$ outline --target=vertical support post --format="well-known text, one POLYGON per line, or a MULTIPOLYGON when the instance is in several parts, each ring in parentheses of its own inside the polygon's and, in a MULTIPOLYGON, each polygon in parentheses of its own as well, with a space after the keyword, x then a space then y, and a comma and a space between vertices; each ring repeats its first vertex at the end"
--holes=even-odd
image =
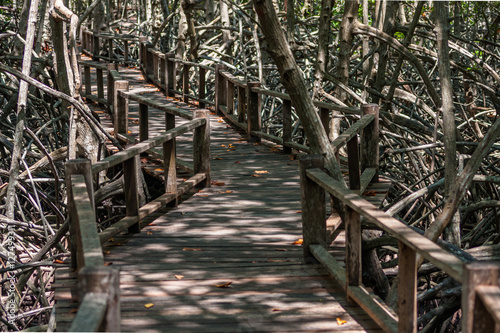
POLYGON ((82 51, 87 49, 86 29, 86 27, 81 26, 80 32, 80 36, 82 47, 82 51))
POLYGON ((202 101, 205 100, 206 96, 206 69, 201 67, 199 67, 199 79, 198 88, 199 108, 205 108, 205 102, 202 101))
POLYGON ((330 120, 330 110, 326 108, 320 108, 320 116, 321 122, 325 131, 327 135, 328 136, 329 136, 330 128, 329 124, 330 120))
POLYGON ((153 76, 153 81, 155 82, 159 82, 159 53, 161 52, 154 50, 152 51, 153 63, 152 67, 153 66, 152 70, 153 76))
POLYGON ((88 100, 90 95, 91 97, 91 74, 90 67, 84 64, 83 67, 84 67, 84 71, 85 89, 85 95, 84 95, 88 100))
MULTIPOLYGON (((67 189, 71 189, 71 175, 80 174, 84 176, 87 189, 91 204, 95 213, 93 182, 91 166, 90 160, 84 159, 73 159, 75 160, 70 160, 65 163, 66 187, 67 189)), ((77 225, 78 221, 76 215, 76 209, 72 191, 68 191, 68 210, 70 214, 71 221, 69 226, 70 234, 71 267, 76 270, 78 262, 77 256, 78 240, 81 239, 78 235, 79 229, 77 225)))
POLYGON ((119 95, 118 91, 120 90, 129 91, 129 82, 125 80, 119 80, 115 82, 113 93, 114 93, 114 103, 113 107, 114 111, 114 129, 115 137, 118 138, 118 134, 128 134, 128 98, 125 98, 119 95))
POLYGON ((210 112, 205 109, 199 109, 193 111, 193 119, 205 119, 205 125, 194 129, 193 140, 193 155, 194 173, 206 173, 206 179, 199 186, 210 187, 210 175, 211 171, 210 158, 210 112))
MULTIPOLYGON (((139 212, 139 199, 138 188, 139 184, 138 179, 138 163, 139 155, 135 155, 135 156, 123 162, 124 184, 124 190, 126 205, 126 216, 138 216, 139 212)), ((127 229, 131 233, 138 233, 140 230, 140 223, 139 221, 127 229)))
POLYGON ((183 95, 183 101, 184 103, 188 103, 189 101, 189 96, 188 98, 189 90, 189 72, 190 66, 187 64, 183 64, 183 87, 182 91, 183 95))
POLYGON ((480 330, 482 328, 482 321, 484 321, 485 313, 480 313, 480 307, 478 307, 479 300, 476 294, 476 287, 483 285, 493 285, 497 286, 500 285, 500 264, 496 262, 482 262, 476 261, 465 264, 464 275, 462 286, 462 332, 467 333, 486 332, 486 330, 480 330))
POLYGON ((166 92, 168 97, 174 97, 175 95, 176 94, 172 91, 175 89, 175 73, 176 69, 175 62, 170 59, 174 58, 175 54, 171 52, 165 54, 167 67, 166 74, 167 75, 166 82, 167 82, 166 87, 166 92))
POLYGON ((234 114, 234 83, 229 79, 227 79, 227 83, 226 100, 226 109, 227 115, 231 115, 234 114))
POLYGON ((290 154, 292 151, 291 147, 287 145, 287 142, 291 142, 292 140, 292 120, 291 105, 291 101, 289 100, 284 99, 283 102, 283 111, 282 115, 283 123, 283 152, 286 154, 290 154))
POLYGON ((103 71, 101 68, 97 68, 96 66, 97 87, 97 93, 98 91, 97 97, 98 97, 97 101, 99 105, 102 105, 102 101, 104 98, 104 86, 103 71))
POLYGON ((148 129, 149 131, 148 122, 148 105, 140 103, 139 104, 139 139, 141 142, 147 140, 149 137, 148 129))
POLYGON ((246 121, 246 104, 247 100, 246 91, 246 86, 238 86, 238 110, 237 108, 238 116, 238 122, 243 123, 246 121))
POLYGON ((255 81, 247 82, 247 132, 248 140, 254 142, 260 142, 260 137, 252 136, 251 133, 253 131, 261 131, 261 94, 252 90, 252 88, 260 88, 261 85, 260 82, 255 81))
POLYGON ((379 168, 379 108, 378 104, 366 104, 361 106, 362 115, 374 114, 375 118, 373 122, 364 128, 361 134, 360 154, 361 166, 361 171, 363 171, 367 168, 375 168, 377 171, 372 181, 377 183, 379 180, 378 172, 379 168))
MULTIPOLYGON (((362 235, 360 215, 350 207, 346 207, 346 220, 345 224, 346 242, 346 282, 348 286, 357 286, 361 284, 362 278, 362 250, 361 246, 362 242, 362 235)), ((356 191, 360 189, 360 174, 359 165, 358 142, 357 136, 356 136, 347 142, 349 177, 349 186, 351 190, 356 191)), ((349 289, 347 289, 347 295, 349 299, 349 289)))
POLYGON ((166 62, 165 55, 163 54, 161 54, 159 58, 159 79, 160 87, 163 89, 165 89, 166 83, 166 62))
POLYGON ((225 80, 224 76, 219 72, 221 72, 225 69, 224 65, 216 65, 215 70, 215 111, 217 115, 221 115, 220 108, 221 104, 223 106, 226 101, 225 92, 226 94, 225 88, 226 90, 225 84, 225 80))
POLYGON ((314 258, 309 248, 310 245, 315 244, 326 246, 326 212, 325 193, 324 189, 309 178, 306 172, 309 169, 317 168, 324 169, 324 157, 321 155, 305 155, 300 158, 300 167, 301 201, 302 209, 303 255, 306 263, 312 263, 317 261, 309 259, 314 258))
POLYGON ((97 35, 97 31, 94 31, 93 36, 93 57, 92 55, 93 60, 99 60, 100 48, 100 43, 99 38, 97 35))
POLYGON ((145 67, 146 81, 149 82, 153 80, 154 80, 154 59, 153 52, 154 54, 153 46, 150 44, 146 44, 145 47, 145 62, 146 60, 145 67), (151 74, 152 78, 151 80, 150 76, 151 74))
POLYGON ((400 320, 398 322, 398 332, 417 333, 417 304, 416 300, 417 288, 417 275, 416 252, 404 243, 400 241, 398 247, 399 251, 398 255, 399 261, 399 266, 398 277, 399 281, 398 290, 398 316, 400 320))
POLYGON ((142 70, 145 71, 146 55, 146 51, 147 37, 145 36, 140 36, 139 39, 139 45, 140 49, 139 56, 140 67, 142 67, 142 70))
POLYGON ((124 46, 124 63, 126 64, 128 61, 129 54, 128 45, 129 44, 128 40, 124 40, 123 42, 124 46))
POLYGON ((113 71, 117 71, 119 66, 115 63, 111 63, 107 65, 107 101, 108 111, 111 115, 114 111, 113 109, 114 101, 114 86, 115 78, 112 72, 113 71))
POLYGON ((78 274, 79 284, 79 298, 81 301, 86 293, 101 293, 108 294, 108 304, 103 325, 100 329, 100 331, 109 332, 121 332, 120 293, 119 271, 115 268, 107 266, 98 266, 96 267, 85 267, 80 270, 78 274))
MULTIPOLYGON (((177 193, 176 161, 175 162, 176 154, 176 138, 168 141, 163 144, 164 171, 165 185, 165 193, 177 193)), ((166 131, 175 128, 175 116, 169 113, 165 113, 165 127, 166 131)), ((172 206, 177 206, 178 201, 177 197, 172 204, 172 206)))

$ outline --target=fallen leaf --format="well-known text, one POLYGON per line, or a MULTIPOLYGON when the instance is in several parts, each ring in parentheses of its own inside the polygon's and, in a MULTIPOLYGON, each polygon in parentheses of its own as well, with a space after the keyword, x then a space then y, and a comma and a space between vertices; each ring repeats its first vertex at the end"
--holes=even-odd
POLYGON ((229 193, 227 194, 232 193, 234 192, 231 190, 227 190, 225 191, 221 191, 218 193, 229 193))
POLYGON ((272 311, 274 312, 278 311, 282 311, 282 310, 277 308, 273 308, 272 311))
POLYGON ((77 313, 78 309, 72 309, 68 312, 71 313, 77 313))
POLYGON ((202 249, 198 248, 183 248, 183 251, 202 251, 202 249))
POLYGON ((153 171, 160 171, 158 172, 164 171, 162 168, 158 168, 153 171))
POLYGON ((152 231, 149 231, 145 234, 150 235, 154 234, 153 233, 152 231))
POLYGON ((303 212, 300 210, 299 210, 295 212, 298 213, 298 214, 303 212))
POLYGON ((214 160, 221 160, 223 159, 219 157, 215 157, 215 158, 212 159, 214 160))
POLYGON ((143 306, 147 309, 148 309, 154 306, 154 304, 152 303, 148 303, 143 306))
POLYGON ((108 262, 104 263, 104 266, 109 266, 113 264, 112 262, 108 262))
POLYGON ((375 196, 377 195, 376 191, 366 191, 361 195, 368 196, 375 196))
POLYGON ((342 325, 347 323, 347 321, 337 317, 337 319, 336 317, 337 323, 338 325, 342 325))
POLYGON ((289 250, 282 248, 276 248, 275 251, 285 252, 289 250))
POLYGON ((263 177, 261 175, 255 174, 250 175, 253 177, 263 177))
POLYGON ((223 283, 219 284, 216 284, 215 287, 220 288, 229 288, 229 287, 232 283, 232 281, 223 283))
POLYGON ((57 264, 62 264, 65 262, 61 261, 63 260, 55 259, 53 262, 57 264))
POLYGON ((221 143, 221 147, 228 147, 226 145, 222 144, 221 143))
POLYGON ((181 280, 185 277, 183 275, 174 275, 177 280, 181 280))
POLYGON ((237 164, 242 163, 240 161, 236 161, 233 163, 237 164))
POLYGON ((223 182, 214 182, 213 185, 218 186, 223 186, 226 184, 223 182))
POLYGON ((268 174, 270 173, 266 170, 255 170, 255 173, 260 174, 268 174))
POLYGON ((292 245, 301 245, 303 244, 303 240, 304 239, 300 238, 299 239, 292 243, 292 245))

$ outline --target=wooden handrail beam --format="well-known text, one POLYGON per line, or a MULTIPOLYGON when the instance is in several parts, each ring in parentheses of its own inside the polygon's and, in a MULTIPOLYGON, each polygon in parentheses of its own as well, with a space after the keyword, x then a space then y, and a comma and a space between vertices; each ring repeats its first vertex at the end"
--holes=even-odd
POLYGON ((345 131, 330 143, 337 150, 344 145, 350 140, 357 135, 376 118, 372 115, 364 116, 345 131))
POLYGON ((306 173, 308 177, 345 204, 363 216, 367 221, 388 232, 411 248, 419 253, 426 259, 444 271, 457 281, 462 282, 464 268, 464 264, 460 259, 444 250, 435 243, 424 236, 419 234, 406 225, 382 211, 361 197, 356 193, 344 187, 320 169, 309 169, 306 173))

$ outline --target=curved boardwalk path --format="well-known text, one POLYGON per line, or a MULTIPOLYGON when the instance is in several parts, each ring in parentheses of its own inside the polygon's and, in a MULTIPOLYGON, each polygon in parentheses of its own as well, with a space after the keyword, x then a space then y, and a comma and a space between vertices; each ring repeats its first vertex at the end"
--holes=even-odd
MULTIPOLYGON (((300 191, 298 166, 296 161, 270 145, 250 143, 214 114, 211 118, 212 187, 204 189, 172 209, 166 209, 149 217, 141 233, 116 237, 104 246, 105 260, 120 268, 122 323, 122 331, 159 332, 253 332, 338 331, 347 332, 382 331, 361 309, 347 301, 343 289, 335 283, 319 265, 304 263, 301 246, 292 244, 301 237, 300 191), (346 322, 340 326, 337 317, 346 322)), ((121 67, 120 74, 131 82, 131 89, 145 83, 137 70, 121 67)), ((65 327, 65 308, 70 296, 61 292, 58 297, 59 331, 65 327)), ((163 124, 163 113, 150 109, 150 136, 154 135, 156 119, 163 124)), ((178 158, 189 146, 189 137, 178 141, 178 158)), ((158 92, 146 96, 169 103, 175 103, 158 92)), ((340 257, 345 254, 340 242, 337 247, 329 249, 340 257)), ((137 106, 131 104, 131 118, 136 118, 137 106)), ((137 128, 131 127, 132 136, 137 128)))

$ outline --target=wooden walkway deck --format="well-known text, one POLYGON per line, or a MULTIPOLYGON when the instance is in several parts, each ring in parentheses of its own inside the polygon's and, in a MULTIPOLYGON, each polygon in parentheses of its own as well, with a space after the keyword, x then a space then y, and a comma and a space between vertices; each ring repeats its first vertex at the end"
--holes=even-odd
MULTIPOLYGON (((122 331, 156 332, 291 332, 314 331, 377 332, 382 330, 360 308, 346 300, 344 290, 332 280, 321 266, 304 262, 300 245, 294 244, 302 235, 301 226, 299 172, 297 163, 291 155, 285 155, 272 145, 250 143, 214 114, 211 118, 212 187, 200 191, 174 208, 165 209, 147 218, 142 233, 115 237, 104 246, 105 261, 120 268, 122 331)), ((60 268, 56 274, 58 331, 66 330, 74 314, 75 275, 66 268, 60 268)), ((144 84, 139 71, 121 66, 120 71, 123 77, 131 81, 131 90, 144 84)), ((160 130, 155 124, 163 124, 164 113, 150 109, 150 133, 160 130)), ((342 233, 329 251, 342 259, 344 253, 342 233)), ((178 157, 182 158, 190 148, 190 137, 178 141, 178 157)), ((134 125, 138 107, 131 104, 131 135, 137 135, 137 129, 134 125)), ((153 99, 185 106, 159 93, 146 95, 153 99)), ((103 113, 102 124, 109 126, 109 121, 103 113)))

